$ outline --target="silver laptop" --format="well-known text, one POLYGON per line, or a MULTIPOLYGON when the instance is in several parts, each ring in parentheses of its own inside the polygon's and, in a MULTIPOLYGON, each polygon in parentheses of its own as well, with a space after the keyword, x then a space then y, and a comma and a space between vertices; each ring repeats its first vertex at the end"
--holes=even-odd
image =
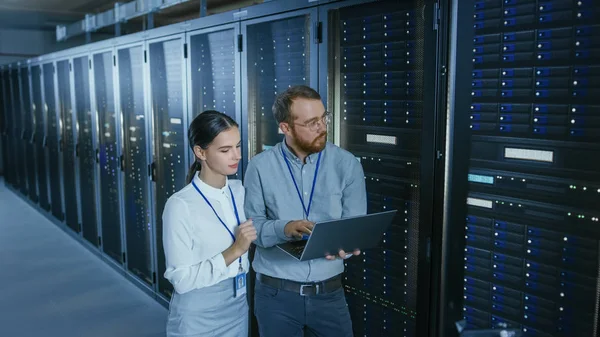
POLYGON ((301 261, 305 261, 319 258, 323 258, 327 255, 332 255, 337 256, 341 248, 349 254, 356 249, 364 250, 376 247, 391 224, 397 210, 389 211, 328 221, 319 222, 315 224, 311 235, 307 239, 292 241, 277 245, 277 247, 296 259, 301 261))

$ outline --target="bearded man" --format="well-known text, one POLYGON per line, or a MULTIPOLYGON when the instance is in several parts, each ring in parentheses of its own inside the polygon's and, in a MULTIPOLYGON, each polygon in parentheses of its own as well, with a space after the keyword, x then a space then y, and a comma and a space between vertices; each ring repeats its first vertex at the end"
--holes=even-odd
POLYGON ((331 120, 330 113, 326 111, 319 95, 314 89, 306 86, 293 86, 277 96, 272 108, 274 116, 285 136, 282 142, 252 158, 245 173, 244 184, 246 189, 245 208, 246 216, 252 220, 257 231, 256 251, 252 266, 257 274, 254 298, 254 313, 258 319, 260 337, 300 336, 352 336, 352 325, 342 286, 343 259, 360 254, 360 250, 349 254, 341 250, 338 256, 325 256, 321 259, 299 261, 277 248, 277 244, 300 239, 310 235, 315 222, 337 219, 366 214, 367 203, 364 173, 361 165, 352 154, 327 141, 327 126, 331 120))

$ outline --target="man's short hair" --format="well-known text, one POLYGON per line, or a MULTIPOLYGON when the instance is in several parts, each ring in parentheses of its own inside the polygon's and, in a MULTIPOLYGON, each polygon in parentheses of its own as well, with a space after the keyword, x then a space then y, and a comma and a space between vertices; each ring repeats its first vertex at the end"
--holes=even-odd
POLYGON ((317 91, 305 85, 296 85, 298 86, 293 86, 276 96, 272 109, 273 115, 278 124, 284 122, 291 123, 293 120, 291 113, 291 106, 294 100, 298 98, 321 100, 321 97, 317 91))

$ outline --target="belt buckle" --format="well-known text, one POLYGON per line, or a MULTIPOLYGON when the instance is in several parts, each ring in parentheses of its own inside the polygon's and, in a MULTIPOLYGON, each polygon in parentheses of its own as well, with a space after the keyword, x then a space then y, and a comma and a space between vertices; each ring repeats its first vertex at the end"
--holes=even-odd
POLYGON ((302 284, 304 285, 300 285, 300 295, 303 296, 309 296, 303 292, 306 287, 315 287, 315 295, 319 294, 319 285, 317 284, 302 284))

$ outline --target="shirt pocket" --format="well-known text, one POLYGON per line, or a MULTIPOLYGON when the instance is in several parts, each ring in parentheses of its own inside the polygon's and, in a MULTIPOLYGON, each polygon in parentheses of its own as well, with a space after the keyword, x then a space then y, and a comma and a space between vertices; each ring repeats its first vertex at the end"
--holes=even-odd
POLYGON ((316 221, 322 221, 341 218, 343 209, 342 204, 342 199, 343 195, 341 192, 335 193, 322 193, 324 192, 319 193, 315 192, 313 200, 311 207, 309 219, 316 221))

